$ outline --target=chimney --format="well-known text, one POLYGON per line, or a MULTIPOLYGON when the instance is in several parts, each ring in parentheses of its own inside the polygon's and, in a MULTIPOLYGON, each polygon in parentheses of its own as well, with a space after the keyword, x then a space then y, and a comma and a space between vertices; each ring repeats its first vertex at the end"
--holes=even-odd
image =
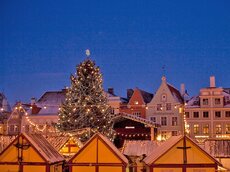
POLYGON ((185 84, 183 82, 180 86, 180 92, 182 96, 185 94, 185 84))
POLYGON ((216 87, 215 84, 215 76, 210 76, 210 87, 216 87))
POLYGON ((134 91, 132 90, 134 89, 127 89, 127 99, 129 100, 132 96, 134 91))
POLYGON ((114 94, 114 88, 108 88, 108 93, 112 94, 113 96, 114 94))
POLYGON ((36 104, 36 100, 33 96, 33 98, 31 98, 31 105, 35 105, 36 104))
POLYGON ((2 103, 2 107, 4 111, 8 111, 8 103, 6 99, 7 98, 3 98, 2 103))

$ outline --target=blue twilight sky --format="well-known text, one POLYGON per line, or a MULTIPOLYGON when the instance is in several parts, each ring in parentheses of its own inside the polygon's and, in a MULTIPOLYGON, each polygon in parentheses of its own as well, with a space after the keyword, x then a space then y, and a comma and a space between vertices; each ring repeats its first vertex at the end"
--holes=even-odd
POLYGON ((209 75, 216 75, 216 86, 230 87, 230 0, 224 0, 217 1, 211 0, 176 1, 168 0, 96 0, 92 1, 86 0, 70 0, 66 1, 54 0, 0 0, 0 7, 0 91, 6 95, 12 105, 17 99, 28 103, 31 97, 39 98, 45 91, 60 90, 70 84, 69 78, 70 74, 75 72, 75 66, 85 59, 85 50, 90 48, 92 58, 101 69, 104 80, 104 88, 113 87, 118 95, 125 96, 127 88, 139 87, 144 90, 154 93, 160 85, 163 73, 162 66, 165 66, 165 72, 168 82, 179 89, 181 83, 185 83, 186 87, 191 95, 198 94, 200 88, 209 86, 209 75))

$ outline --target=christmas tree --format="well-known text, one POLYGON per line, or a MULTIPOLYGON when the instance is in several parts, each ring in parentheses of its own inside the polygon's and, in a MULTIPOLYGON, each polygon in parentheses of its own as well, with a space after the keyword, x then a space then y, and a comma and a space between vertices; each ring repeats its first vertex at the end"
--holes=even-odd
MULTIPOLYGON (((91 137, 94 133, 99 131, 111 139, 113 138, 112 122, 112 118, 111 109, 107 102, 107 98, 102 86, 102 75, 99 68, 95 64, 88 56, 85 60, 76 67, 76 76, 71 75, 71 86, 67 90, 66 98, 64 103, 62 104, 59 112, 58 129, 62 131, 72 132, 73 131, 81 131, 79 138, 84 141, 91 137)), ((87 53, 89 57, 89 50, 87 53)))

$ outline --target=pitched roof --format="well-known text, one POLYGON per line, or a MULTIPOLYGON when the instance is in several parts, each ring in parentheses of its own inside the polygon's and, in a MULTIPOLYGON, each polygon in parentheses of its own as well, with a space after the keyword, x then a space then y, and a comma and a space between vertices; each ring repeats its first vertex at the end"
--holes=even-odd
MULTIPOLYGON (((71 137, 72 136, 69 136, 65 134, 58 134, 60 135, 47 136, 46 138, 49 143, 57 150, 60 150, 64 145, 65 144, 66 144, 71 137)), ((83 145, 81 141, 75 137, 73 137, 75 142, 80 146, 78 147, 82 147, 83 145)))
POLYGON ((117 121, 124 119, 128 119, 144 124, 150 127, 157 127, 158 125, 154 122, 148 119, 147 119, 140 117, 130 114, 122 112, 123 113, 115 114, 114 119, 115 120, 119 120, 117 121))
POLYGON ((162 144, 162 145, 158 147, 154 150, 153 150, 152 154, 151 154, 147 157, 144 159, 144 161, 146 164, 150 164, 156 160, 158 159, 156 158, 158 158, 166 152, 178 142, 179 142, 182 137, 182 135, 179 136, 173 136, 171 137, 163 143, 162 144))
POLYGON ((128 160, 115 146, 109 139, 100 133, 97 133, 93 135, 84 145, 78 152, 77 154, 72 157, 69 161, 71 162, 80 152, 81 154, 81 150, 83 150, 87 147, 90 142, 91 142, 96 138, 102 139, 111 149, 124 163, 128 164, 128 160))
POLYGON ((149 103, 152 99, 153 98, 153 94, 145 91, 138 88, 137 88, 140 92, 143 98, 145 103, 149 103))
POLYGON ((183 103, 184 102, 183 98, 180 93, 176 88, 171 85, 167 83, 167 85, 173 96, 178 102, 183 103))
POLYGON ((180 141, 181 141, 185 136, 187 141, 188 140, 194 144, 194 145, 208 156, 215 162, 219 165, 221 164, 213 157, 203 149, 194 142, 193 140, 186 136, 180 135, 178 136, 173 136, 169 139, 167 140, 161 145, 154 150, 151 155, 150 155, 144 159, 144 162, 149 165, 153 163, 154 162, 168 151, 180 141))
POLYGON ((42 156, 47 162, 52 163, 57 162, 64 161, 64 159, 52 145, 40 134, 34 134, 22 133, 21 135, 25 137, 32 145, 42 156))
POLYGON ((160 142, 153 141, 147 140, 125 140, 125 141, 122 148, 122 153, 129 156, 140 156, 144 155, 149 156, 153 151, 154 150, 160 145, 160 142))

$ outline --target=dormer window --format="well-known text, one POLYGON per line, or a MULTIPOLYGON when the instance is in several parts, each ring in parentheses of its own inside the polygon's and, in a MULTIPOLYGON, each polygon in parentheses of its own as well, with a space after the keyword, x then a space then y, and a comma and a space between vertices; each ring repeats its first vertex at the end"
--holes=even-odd
POLYGON ((161 100, 164 102, 168 99, 167 98, 166 94, 162 94, 161 100))
POLYGON ((206 99, 203 99, 203 105, 208 105, 208 99, 204 98, 206 99))

